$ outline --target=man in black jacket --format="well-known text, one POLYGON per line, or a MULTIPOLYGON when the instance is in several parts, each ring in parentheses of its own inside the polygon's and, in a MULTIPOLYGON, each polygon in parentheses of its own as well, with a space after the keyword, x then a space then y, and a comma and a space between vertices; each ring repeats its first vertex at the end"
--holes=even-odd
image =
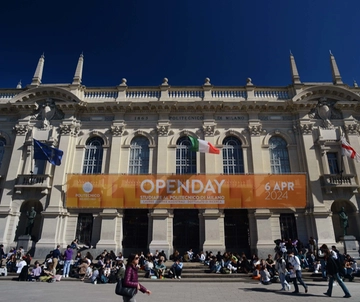
POLYGON ((330 297, 331 297, 332 293, 333 284, 334 280, 338 282, 339 286, 341 287, 345 294, 344 298, 348 298, 351 297, 350 293, 342 280, 339 275, 339 264, 337 263, 338 259, 334 259, 330 251, 327 247, 328 246, 324 245, 322 246, 326 262, 327 262, 326 268, 329 279, 328 290, 324 294, 330 297))

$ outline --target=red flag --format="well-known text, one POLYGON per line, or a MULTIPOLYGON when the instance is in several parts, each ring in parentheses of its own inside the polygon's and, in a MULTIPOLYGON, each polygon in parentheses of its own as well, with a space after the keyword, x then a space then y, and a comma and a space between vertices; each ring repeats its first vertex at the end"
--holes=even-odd
POLYGON ((342 153, 343 155, 356 160, 358 162, 360 162, 360 156, 351 146, 346 140, 345 137, 341 137, 341 141, 342 145, 341 144, 342 149, 342 153))

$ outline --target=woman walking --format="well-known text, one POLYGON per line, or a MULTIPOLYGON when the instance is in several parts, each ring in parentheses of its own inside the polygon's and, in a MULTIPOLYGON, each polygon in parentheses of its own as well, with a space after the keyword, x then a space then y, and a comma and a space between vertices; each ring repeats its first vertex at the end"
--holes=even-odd
POLYGON ((338 282, 339 286, 341 287, 345 294, 344 298, 350 298, 351 296, 346 286, 342 280, 339 275, 339 267, 336 261, 339 261, 333 258, 331 253, 327 246, 325 244, 322 246, 322 250, 324 254, 326 263, 326 267, 327 273, 329 277, 328 290, 324 294, 330 297, 331 297, 332 293, 333 284, 334 280, 338 282))
MULTIPOLYGON (((131 254, 128 258, 126 267, 125 276, 123 283, 123 286, 126 287, 136 288, 142 292, 147 294, 150 295, 151 291, 147 289, 138 282, 138 270, 139 256, 136 254, 131 254)), ((133 297, 129 297, 123 296, 123 301, 126 302, 136 302, 135 297, 136 293, 133 297)))

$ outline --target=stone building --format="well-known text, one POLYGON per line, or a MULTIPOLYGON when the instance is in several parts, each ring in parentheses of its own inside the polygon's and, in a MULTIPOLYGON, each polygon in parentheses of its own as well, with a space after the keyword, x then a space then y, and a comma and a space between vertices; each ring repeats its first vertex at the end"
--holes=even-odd
POLYGON ((274 249, 274 240, 281 238, 298 238, 306 245, 311 235, 321 243, 340 244, 344 234, 338 214, 343 206, 349 218, 348 234, 359 240, 359 164, 352 159, 342 156, 340 139, 343 135, 355 150, 359 150, 360 90, 355 82, 353 88, 343 83, 334 56, 330 54, 333 83, 301 83, 294 57, 290 55, 292 83, 285 87, 257 87, 249 78, 245 86, 233 87, 216 87, 207 78, 201 87, 172 87, 166 77, 159 87, 130 87, 125 79, 116 87, 97 88, 82 86, 83 55, 80 55, 72 84, 41 84, 45 56, 40 58, 31 84, 22 89, 21 84, 15 89, 0 89, 0 241, 7 248, 27 240, 37 256, 42 256, 59 244, 64 247, 77 237, 83 244, 94 246, 98 250, 108 249, 118 252, 165 250, 169 254, 176 248, 183 252, 187 249, 221 251, 228 250, 263 255, 274 249), (44 160, 34 160, 33 139, 63 151, 62 163, 57 167, 44 160), (190 150, 189 136, 207 141, 220 150, 220 154, 206 154, 190 150), (24 236, 27 223, 27 213, 32 206, 37 213, 30 236, 24 236), (217 179, 226 192, 216 191, 212 184, 217 179), (152 184, 159 185, 157 197, 149 193, 152 184), (194 188, 205 184, 207 188, 202 191, 194 188))

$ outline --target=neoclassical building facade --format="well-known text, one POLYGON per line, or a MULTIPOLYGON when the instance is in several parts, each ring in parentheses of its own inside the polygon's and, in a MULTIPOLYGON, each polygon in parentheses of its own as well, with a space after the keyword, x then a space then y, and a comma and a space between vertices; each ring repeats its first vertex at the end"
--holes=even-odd
POLYGON ((343 83, 334 56, 330 54, 333 83, 301 83, 294 57, 290 55, 292 83, 286 87, 257 87, 249 78, 245 86, 233 87, 214 87, 207 78, 201 87, 172 87, 166 78, 159 87, 130 87, 125 78, 117 87, 95 88, 82 85, 83 56, 80 55, 72 84, 41 84, 45 57, 40 58, 31 84, 24 88, 20 85, 15 89, 0 89, 0 241, 6 248, 18 245, 24 238, 27 222, 27 213, 33 206, 37 214, 29 239, 36 257, 42 256, 59 244, 64 247, 77 237, 83 244, 94 246, 98 250, 108 249, 118 252, 165 250, 169 254, 175 249, 212 250, 266 254, 274 248, 274 240, 281 238, 298 238, 306 244, 311 235, 321 243, 340 246, 343 234, 338 213, 343 206, 349 218, 348 234, 360 239, 358 163, 342 155, 340 139, 343 135, 355 150, 359 150, 360 90, 355 82, 353 88, 343 83), (61 165, 55 166, 44 160, 34 160, 33 138, 64 152, 61 165), (189 136, 208 141, 221 151, 219 155, 194 152, 190 147, 189 136))

